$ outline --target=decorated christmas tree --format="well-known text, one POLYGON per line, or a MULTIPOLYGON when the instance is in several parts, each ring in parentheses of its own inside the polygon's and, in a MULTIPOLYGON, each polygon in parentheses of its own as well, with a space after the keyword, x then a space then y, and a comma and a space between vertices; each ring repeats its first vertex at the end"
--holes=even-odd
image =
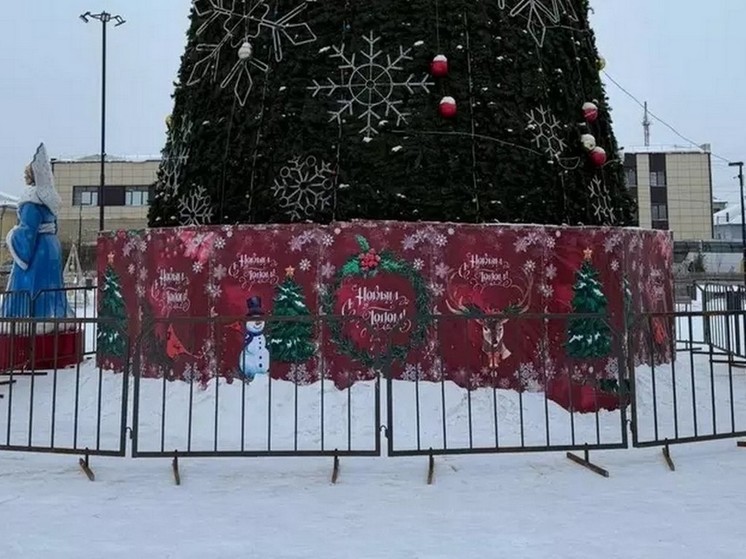
POLYGON ((286 270, 286 276, 283 282, 278 286, 274 300, 274 306, 273 315, 279 319, 273 322, 270 330, 268 346, 272 360, 287 363, 303 363, 309 360, 314 354, 316 350, 313 340, 313 331, 314 325, 312 321, 304 318, 310 318, 310 313, 300 286, 294 279, 294 269, 291 267, 286 270))
POLYGON ((167 118, 168 135, 150 214, 151 226, 377 219, 622 225, 629 223, 633 208, 627 192, 600 73, 602 64, 588 20, 589 0, 362 0, 331 2, 295 0, 195 0, 175 92, 173 113, 167 118))
POLYGON ((572 309, 574 313, 599 316, 570 317, 568 321, 567 341, 565 347, 569 356, 581 359, 587 359, 605 357, 611 353, 611 330, 605 316, 607 309, 607 300, 598 277, 598 273, 591 264, 592 250, 586 249, 580 270, 576 274, 576 279, 573 289, 572 309))
POLYGON ((122 289, 121 281, 112 264, 114 255, 109 255, 108 264, 104 275, 98 315, 101 320, 98 324, 97 335, 97 350, 100 355, 122 359, 126 358, 126 309, 122 289))

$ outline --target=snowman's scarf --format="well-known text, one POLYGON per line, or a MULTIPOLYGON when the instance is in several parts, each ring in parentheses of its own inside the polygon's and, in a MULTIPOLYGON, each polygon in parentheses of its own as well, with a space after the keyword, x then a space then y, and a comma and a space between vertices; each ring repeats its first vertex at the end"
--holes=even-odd
POLYGON ((259 336, 263 335, 263 333, 256 334, 251 332, 247 330, 245 333, 244 342, 244 346, 247 347, 252 343, 253 339, 259 336))

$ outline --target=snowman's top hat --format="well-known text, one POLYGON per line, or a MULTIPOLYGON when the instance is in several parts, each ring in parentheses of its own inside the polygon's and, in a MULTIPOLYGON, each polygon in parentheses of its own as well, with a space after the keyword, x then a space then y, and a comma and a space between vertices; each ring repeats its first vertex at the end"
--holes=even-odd
POLYGON ((264 315, 264 311, 262 309, 262 301, 260 297, 256 296, 253 296, 246 300, 247 308, 247 316, 260 316, 264 315))

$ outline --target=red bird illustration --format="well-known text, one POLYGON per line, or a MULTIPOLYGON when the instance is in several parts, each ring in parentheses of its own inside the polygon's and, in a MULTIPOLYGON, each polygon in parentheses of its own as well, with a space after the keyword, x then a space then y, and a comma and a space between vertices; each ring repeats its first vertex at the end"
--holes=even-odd
POLYGON ((181 355, 187 355, 193 357, 195 356, 187 350, 174 331, 173 325, 169 325, 167 332, 166 349, 168 355, 172 360, 181 355))

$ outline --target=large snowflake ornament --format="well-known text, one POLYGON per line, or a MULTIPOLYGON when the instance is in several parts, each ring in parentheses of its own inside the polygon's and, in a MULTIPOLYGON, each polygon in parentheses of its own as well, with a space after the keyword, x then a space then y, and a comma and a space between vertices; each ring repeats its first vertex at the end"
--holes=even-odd
POLYGON ((182 116, 179 126, 169 132, 170 138, 169 149, 164 153, 161 165, 162 174, 161 181, 166 192, 171 195, 178 195, 179 184, 182 170, 189 156, 189 148, 193 125, 185 116, 182 116))
POLYGON ((529 121, 527 128, 532 132, 536 146, 544 151, 554 160, 558 160, 567 146, 564 140, 560 137, 563 127, 556 117, 548 108, 541 107, 532 110, 527 114, 529 121))
POLYGON ((385 118, 396 116, 396 126, 407 122, 406 118, 411 114, 401 110, 402 101, 395 97, 403 89, 413 95, 417 89, 429 93, 429 88, 434 85, 426 75, 418 80, 413 73, 404 79, 397 77, 397 73, 403 71, 402 62, 414 60, 409 56, 410 50, 400 46, 398 55, 394 57, 388 54, 382 59, 383 53, 376 45, 381 40, 372 33, 361 38, 367 43, 367 48, 351 55, 345 53, 344 48, 332 47, 334 52, 330 57, 339 59, 342 63, 339 67, 343 77, 340 84, 329 78, 323 83, 313 80, 314 85, 307 88, 313 92, 314 97, 324 91, 329 97, 342 92, 343 99, 338 99, 339 109, 330 112, 330 121, 341 123, 344 114, 356 115, 356 108, 361 109, 358 118, 366 123, 359 131, 368 142, 378 132, 374 124, 381 125, 385 118))
POLYGON ((287 211, 292 220, 298 220, 312 216, 315 212, 323 210, 330 206, 334 182, 334 174, 330 164, 319 160, 314 156, 292 158, 280 171, 272 187, 273 192, 280 206, 287 211))
POLYGON ((179 209, 180 225, 187 226, 195 226, 206 225, 211 222, 213 215, 213 211, 211 199, 203 186, 198 186, 195 191, 183 197, 179 201, 179 209))
MULTIPOLYGON (((559 24, 563 13, 576 22, 578 18, 570 1, 566 0, 519 0, 511 10, 509 15, 514 17, 521 16, 525 18, 527 22, 527 30, 531 35, 539 47, 542 47, 545 39, 547 28, 550 26, 555 26, 559 24)), ((504 10, 506 2, 505 0, 499 0, 499 7, 504 10)))
POLYGON ((590 201, 593 209, 594 215, 601 225, 614 225, 616 221, 611 198, 607 185, 601 181, 600 177, 594 177, 589 186, 590 201))
POLYGON ((268 2, 260 0, 193 0, 193 6, 197 15, 204 20, 196 32, 198 38, 215 25, 222 25, 223 37, 216 43, 198 43, 195 48, 199 55, 187 82, 188 87, 198 83, 210 74, 212 81, 217 82, 221 56, 233 55, 236 61, 228 73, 220 82, 220 87, 224 89, 233 84, 234 94, 240 106, 244 106, 253 87, 252 70, 267 73, 270 68, 268 63, 255 57, 252 41, 259 40, 265 31, 271 34, 275 62, 281 62, 284 56, 283 45, 289 42, 293 47, 316 41, 316 36, 307 23, 294 21, 306 10, 308 2, 304 1, 285 15, 277 15, 270 7, 268 2), (225 53, 233 49, 231 53, 225 53))

